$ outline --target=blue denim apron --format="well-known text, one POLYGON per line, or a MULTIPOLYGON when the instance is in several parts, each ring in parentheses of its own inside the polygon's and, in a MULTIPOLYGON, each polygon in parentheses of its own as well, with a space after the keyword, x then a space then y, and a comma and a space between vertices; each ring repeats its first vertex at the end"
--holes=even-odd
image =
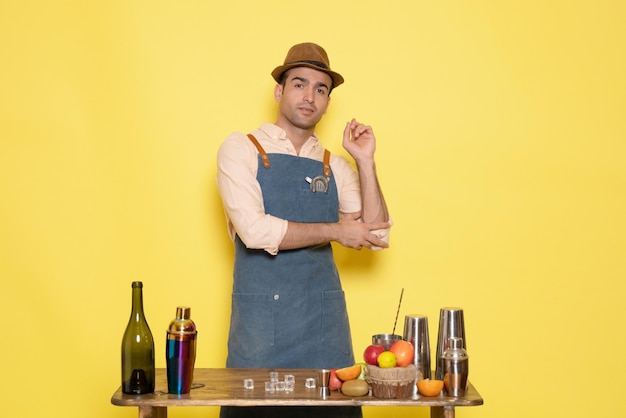
MULTIPOLYGON (((248 249, 237 236, 235 242, 235 258, 231 321, 229 334, 227 368, 339 368, 355 364, 344 294, 334 260, 330 243, 294 250, 283 250, 273 257, 264 250, 248 249)), ((257 178, 262 189, 266 213, 289 221, 310 223, 338 221, 338 195, 335 181, 331 174, 327 193, 312 190, 305 177, 314 178, 324 172, 324 163, 312 159, 282 154, 267 154, 272 167, 264 169, 262 153, 260 154, 257 178)), ((319 408, 307 407, 297 408, 277 407, 241 408, 222 408, 221 417, 258 416, 333 416, 338 417, 361 416, 361 408, 347 407, 335 408, 323 407, 319 408)))

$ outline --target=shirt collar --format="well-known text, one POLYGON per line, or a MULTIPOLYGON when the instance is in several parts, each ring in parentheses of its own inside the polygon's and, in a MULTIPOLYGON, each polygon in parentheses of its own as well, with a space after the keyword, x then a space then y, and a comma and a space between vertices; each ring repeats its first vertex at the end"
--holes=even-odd
MULTIPOLYGON (((264 122, 259 128, 259 130, 263 131, 268 137, 275 141, 283 141, 288 140, 286 133, 283 129, 276 125, 268 122, 264 122)), ((314 133, 307 141, 307 143, 314 141, 312 146, 316 146, 319 141, 316 135, 314 133)))

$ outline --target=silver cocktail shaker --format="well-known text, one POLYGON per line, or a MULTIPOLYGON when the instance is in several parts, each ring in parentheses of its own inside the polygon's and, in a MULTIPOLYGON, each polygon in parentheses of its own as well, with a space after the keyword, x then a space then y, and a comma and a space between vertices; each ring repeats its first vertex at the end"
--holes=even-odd
POLYGON ((454 337, 462 338, 463 348, 467 350, 464 321, 464 316, 463 309, 456 307, 445 307, 440 309, 440 313, 436 355, 435 379, 439 380, 443 380, 444 371, 443 362, 443 354, 448 347, 449 338, 454 337))
POLYGON ((167 370, 168 392, 172 394, 182 394, 190 392, 193 379, 193 375, 196 353, 196 342, 197 332, 195 324, 190 318, 190 307, 177 307, 175 319, 171 321, 167 332, 166 358, 167 366, 167 370))
MULTIPOLYGON (((417 374, 415 383, 421 379, 431 379, 431 365, 430 348, 428 324, 428 319, 426 315, 418 314, 411 314, 405 316, 404 330, 403 339, 409 342, 413 345, 414 353, 414 364, 417 369, 417 374)), ((417 394, 417 387, 414 383, 413 388, 413 394, 417 394)))
POLYGON ((452 337, 448 339, 448 347, 443 355, 444 371, 444 387, 448 396, 461 397, 465 395, 469 371, 468 356, 466 351, 463 347, 463 339, 456 337, 452 337))
POLYGON ((426 315, 418 314, 405 315, 404 332, 403 339, 411 343, 414 349, 414 364, 416 365, 418 374, 418 380, 431 378, 431 366, 430 349, 428 325, 428 319, 426 315))

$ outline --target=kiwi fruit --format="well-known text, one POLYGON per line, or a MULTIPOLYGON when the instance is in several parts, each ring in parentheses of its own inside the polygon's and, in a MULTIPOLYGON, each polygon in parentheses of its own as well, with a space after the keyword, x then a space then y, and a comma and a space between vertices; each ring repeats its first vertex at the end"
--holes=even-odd
POLYGON ((368 383, 364 380, 360 379, 354 379, 352 380, 345 381, 341 387, 341 391, 344 395, 353 397, 357 397, 367 395, 369 391, 369 387, 368 383))

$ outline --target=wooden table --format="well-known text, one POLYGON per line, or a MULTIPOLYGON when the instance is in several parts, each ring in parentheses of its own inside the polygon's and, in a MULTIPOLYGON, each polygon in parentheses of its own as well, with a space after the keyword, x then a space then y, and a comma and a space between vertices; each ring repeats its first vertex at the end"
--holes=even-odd
POLYGON ((370 396, 356 397, 347 397, 337 391, 331 391, 329 396, 322 397, 318 389, 306 389, 305 384, 306 378, 318 376, 316 369, 247 369, 199 368, 194 370, 194 387, 189 394, 173 395, 167 393, 166 369, 157 369, 154 394, 138 395, 123 394, 120 387, 112 396, 111 401, 113 405, 139 407, 139 418, 167 418, 167 407, 180 406, 404 406, 431 407, 431 418, 455 418, 455 407, 483 405, 483 399, 470 382, 465 397, 448 397, 442 394, 436 397, 425 397, 418 394, 406 399, 381 399, 370 396), (296 380, 294 392, 265 392, 265 381, 269 381, 269 371, 277 371, 281 381, 287 373, 294 375, 296 380), (244 389, 242 381, 246 378, 254 379, 254 389, 244 389))

